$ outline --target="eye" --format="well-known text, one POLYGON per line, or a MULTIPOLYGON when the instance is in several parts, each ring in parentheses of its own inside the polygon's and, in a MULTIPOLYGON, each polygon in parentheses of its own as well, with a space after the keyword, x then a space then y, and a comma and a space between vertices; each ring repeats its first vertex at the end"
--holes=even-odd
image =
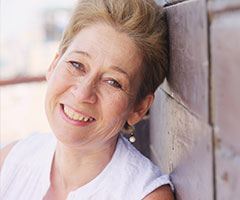
POLYGON ((121 84, 116 81, 117 80, 112 79, 111 80, 107 80, 107 83, 116 88, 122 89, 120 88, 122 88, 121 84))
POLYGON ((79 70, 84 71, 84 65, 82 63, 74 61, 70 61, 68 62, 72 65, 71 66, 79 70))

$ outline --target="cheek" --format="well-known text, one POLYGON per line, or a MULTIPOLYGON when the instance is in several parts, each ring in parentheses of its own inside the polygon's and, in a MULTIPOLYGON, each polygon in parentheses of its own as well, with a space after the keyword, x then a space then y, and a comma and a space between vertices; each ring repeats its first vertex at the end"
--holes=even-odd
POLYGON ((56 69, 50 78, 47 83, 47 89, 45 97, 45 111, 48 117, 49 113, 52 113, 60 98, 64 91, 68 90, 70 81, 65 78, 62 74, 59 69, 56 69))
POLYGON ((55 70, 52 75, 48 81, 47 86, 47 98, 59 95, 66 90, 69 86, 70 81, 62 72, 62 67, 58 66, 55 70))
POLYGON ((102 106, 103 116, 104 125, 101 124, 101 127, 99 128, 99 132, 105 134, 106 132, 110 135, 117 133, 121 130, 125 123, 126 122, 129 111, 129 101, 127 97, 123 97, 118 95, 109 95, 109 98, 104 98, 104 106, 102 106))
POLYGON ((120 94, 111 94, 113 95, 109 95, 108 98, 104 98, 104 100, 102 101, 106 102, 103 104, 105 105, 103 109, 106 111, 108 111, 107 114, 108 115, 109 115, 116 120, 117 119, 121 120, 122 118, 126 118, 128 111, 129 113, 130 107, 129 103, 130 103, 129 99, 126 95, 120 94))

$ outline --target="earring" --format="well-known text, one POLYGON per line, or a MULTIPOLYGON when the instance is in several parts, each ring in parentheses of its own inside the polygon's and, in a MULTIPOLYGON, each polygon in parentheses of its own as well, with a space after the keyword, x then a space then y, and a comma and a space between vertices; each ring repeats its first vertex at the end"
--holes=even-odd
POLYGON ((136 138, 134 134, 135 129, 134 126, 131 125, 127 122, 126 122, 122 130, 122 131, 124 134, 132 144, 133 143, 136 141, 136 138))
POLYGON ((131 132, 130 135, 129 140, 132 144, 133 143, 136 141, 136 137, 134 136, 134 132, 131 132))
POLYGON ((134 143, 136 140, 136 138, 134 134, 135 128, 135 127, 127 123, 128 124, 129 136, 128 140, 132 143, 134 143))

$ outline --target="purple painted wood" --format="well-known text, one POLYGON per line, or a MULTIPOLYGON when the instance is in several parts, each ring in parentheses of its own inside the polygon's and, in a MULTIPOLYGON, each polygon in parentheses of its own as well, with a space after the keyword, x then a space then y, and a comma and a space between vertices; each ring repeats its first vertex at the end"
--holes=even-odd
POLYGON ((193 0, 166 7, 168 17, 169 27, 170 53, 170 71, 168 76, 168 80, 171 90, 171 94, 195 114, 200 117, 206 122, 208 121, 208 61, 207 26, 207 17, 205 1, 199 0, 193 0))
POLYGON ((210 32, 211 34, 211 47, 212 69, 212 75, 213 79, 212 83, 213 107, 214 111, 213 120, 215 128, 215 140, 216 174, 216 182, 217 200, 238 200, 240 196, 240 116, 240 41, 240 6, 239 9, 232 12, 222 12, 219 14, 213 16, 210 32))
POLYGON ((160 167, 165 172, 172 172, 172 178, 176 188, 177 199, 180 200, 213 200, 213 177, 212 168, 213 170, 212 155, 211 128, 209 125, 197 118, 186 110, 182 105, 178 103, 161 89, 157 91, 155 102, 151 111, 150 128, 151 135, 150 140, 150 146, 152 158, 160 167))

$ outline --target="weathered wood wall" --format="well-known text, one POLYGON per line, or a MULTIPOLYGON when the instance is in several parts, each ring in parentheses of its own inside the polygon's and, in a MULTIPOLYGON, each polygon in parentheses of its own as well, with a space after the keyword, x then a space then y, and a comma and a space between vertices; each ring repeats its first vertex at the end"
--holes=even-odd
POLYGON ((215 163, 216 199, 219 200, 240 200, 240 1, 231 1, 229 2, 211 2, 209 5, 210 31, 211 79, 211 86, 212 90, 211 94, 212 98, 211 104, 212 110, 212 118, 211 118, 214 129, 215 155, 215 163))
MULTIPOLYGON (((187 0, 185 1, 168 1, 166 8, 169 23, 170 53, 170 69, 166 82, 157 90, 155 102, 151 110, 150 119, 150 153, 152 158, 160 167, 163 171, 172 173, 172 179, 176 188, 176 196, 178 200, 240 200, 240 1, 219 1, 187 0)), ((163 4, 164 1, 157 1, 163 4)))

